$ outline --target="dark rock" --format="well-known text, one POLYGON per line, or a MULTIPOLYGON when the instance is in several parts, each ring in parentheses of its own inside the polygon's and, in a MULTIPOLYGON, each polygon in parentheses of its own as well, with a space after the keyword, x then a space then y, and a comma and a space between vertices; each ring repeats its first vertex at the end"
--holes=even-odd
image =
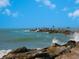
POLYGON ((71 49, 72 48, 76 46, 76 42, 71 40, 67 42, 64 46, 68 47, 69 45, 71 49))
POLYGON ((11 53, 22 53, 30 51, 30 49, 28 49, 25 47, 20 47, 22 48, 18 48, 10 52, 11 53))
POLYGON ((48 59, 52 59, 52 58, 48 53, 41 53, 37 54, 33 57, 38 58, 48 59))
POLYGON ((56 43, 54 43, 53 46, 63 46, 56 43))

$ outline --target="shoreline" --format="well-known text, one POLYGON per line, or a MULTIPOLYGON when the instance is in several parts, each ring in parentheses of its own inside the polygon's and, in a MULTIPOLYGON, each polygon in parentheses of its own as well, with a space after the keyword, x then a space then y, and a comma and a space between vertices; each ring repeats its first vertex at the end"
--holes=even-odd
MULTIPOLYGON (((65 58, 70 59, 68 56, 67 58, 66 54, 70 54, 70 56, 71 57, 73 57, 71 54, 71 52, 72 54, 74 50, 74 52, 79 50, 79 42, 78 42, 71 40, 69 41, 65 44, 64 45, 60 45, 56 43, 53 45, 48 47, 42 48, 29 49, 25 47, 18 48, 11 51, 1 58, 2 59, 62 59, 62 58, 67 59, 65 58), (65 56, 64 58, 63 56, 64 54, 65 56), (58 58, 60 57, 61 55, 61 58, 58 58), (77 50, 76 51, 76 49, 77 49, 77 50)), ((76 55, 77 54, 76 52, 74 55, 78 56, 77 57, 78 59, 79 56, 76 55)), ((79 53, 78 51, 78 55, 79 53)), ((75 58, 76 57, 74 57, 74 58, 75 58)))
MULTIPOLYGON (((73 35, 73 39, 70 39, 70 40, 62 45, 58 44, 56 41, 54 43, 53 45, 50 45, 51 46, 45 47, 45 48, 34 48, 34 49, 30 49, 26 47, 17 48, 17 49, 11 49, 11 50, 1 50, 2 52, 0 54, 2 54, 2 55, 0 55, 0 59, 76 59, 79 58, 79 56, 78 55, 79 55, 79 52, 78 51, 79 51, 79 39, 78 39, 79 38, 79 33, 76 32, 74 32, 74 34, 72 34, 73 35), (67 57, 67 55, 70 55, 70 58, 69 57, 67 57), (75 56, 74 58, 73 56, 75 56), (77 52, 76 51, 77 51, 77 52), (75 53, 74 53, 75 52, 75 53), (78 54, 78 55, 77 54, 78 54), (63 56, 64 55, 64 56, 63 56), (73 55, 73 56, 72 56, 73 55), (60 58, 61 57, 61 58, 60 58)), ((58 33, 58 32, 57 32, 58 33)))

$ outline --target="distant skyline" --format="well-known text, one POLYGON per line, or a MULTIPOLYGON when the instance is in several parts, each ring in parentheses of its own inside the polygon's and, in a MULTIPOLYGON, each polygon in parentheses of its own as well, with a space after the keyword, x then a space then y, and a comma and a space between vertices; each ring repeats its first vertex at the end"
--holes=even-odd
POLYGON ((0 28, 24 28, 39 27, 52 27, 53 25, 57 27, 79 27, 79 0, 0 0, 0 28))

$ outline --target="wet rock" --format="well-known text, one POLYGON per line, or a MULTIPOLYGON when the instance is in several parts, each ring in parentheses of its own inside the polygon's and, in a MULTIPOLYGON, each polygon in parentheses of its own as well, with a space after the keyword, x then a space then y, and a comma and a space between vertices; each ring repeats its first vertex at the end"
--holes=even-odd
POLYGON ((62 45, 68 47, 72 48, 76 46, 76 42, 71 40, 69 41, 64 45, 62 45))
POLYGON ((66 44, 62 45, 54 44, 53 46, 45 47, 47 48, 35 49, 28 49, 25 47, 19 48, 12 51, 3 57, 2 59, 79 59, 79 43, 74 41, 68 41, 66 44))
POLYGON ((28 49, 25 47, 20 47, 22 48, 18 48, 10 52, 11 53, 22 53, 30 51, 30 49, 28 49))

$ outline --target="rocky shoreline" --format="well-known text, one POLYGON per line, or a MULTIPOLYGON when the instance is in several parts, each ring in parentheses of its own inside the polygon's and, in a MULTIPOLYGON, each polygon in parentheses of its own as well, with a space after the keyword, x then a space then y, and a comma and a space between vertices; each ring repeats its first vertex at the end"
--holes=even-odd
POLYGON ((37 32, 42 32, 55 33, 59 33, 68 34, 66 35, 71 34, 75 32, 68 28, 63 29, 65 28, 52 28, 54 29, 50 28, 33 28, 35 29, 31 29, 30 31, 37 32))
POLYGON ((0 58, 3 59, 79 59, 79 42, 73 41, 71 40, 69 41, 65 44, 64 45, 60 45, 56 43, 54 45, 44 48, 30 49, 29 49, 25 47, 18 48, 14 50, 13 50, 6 55, 2 57, 4 58, 0 58))

